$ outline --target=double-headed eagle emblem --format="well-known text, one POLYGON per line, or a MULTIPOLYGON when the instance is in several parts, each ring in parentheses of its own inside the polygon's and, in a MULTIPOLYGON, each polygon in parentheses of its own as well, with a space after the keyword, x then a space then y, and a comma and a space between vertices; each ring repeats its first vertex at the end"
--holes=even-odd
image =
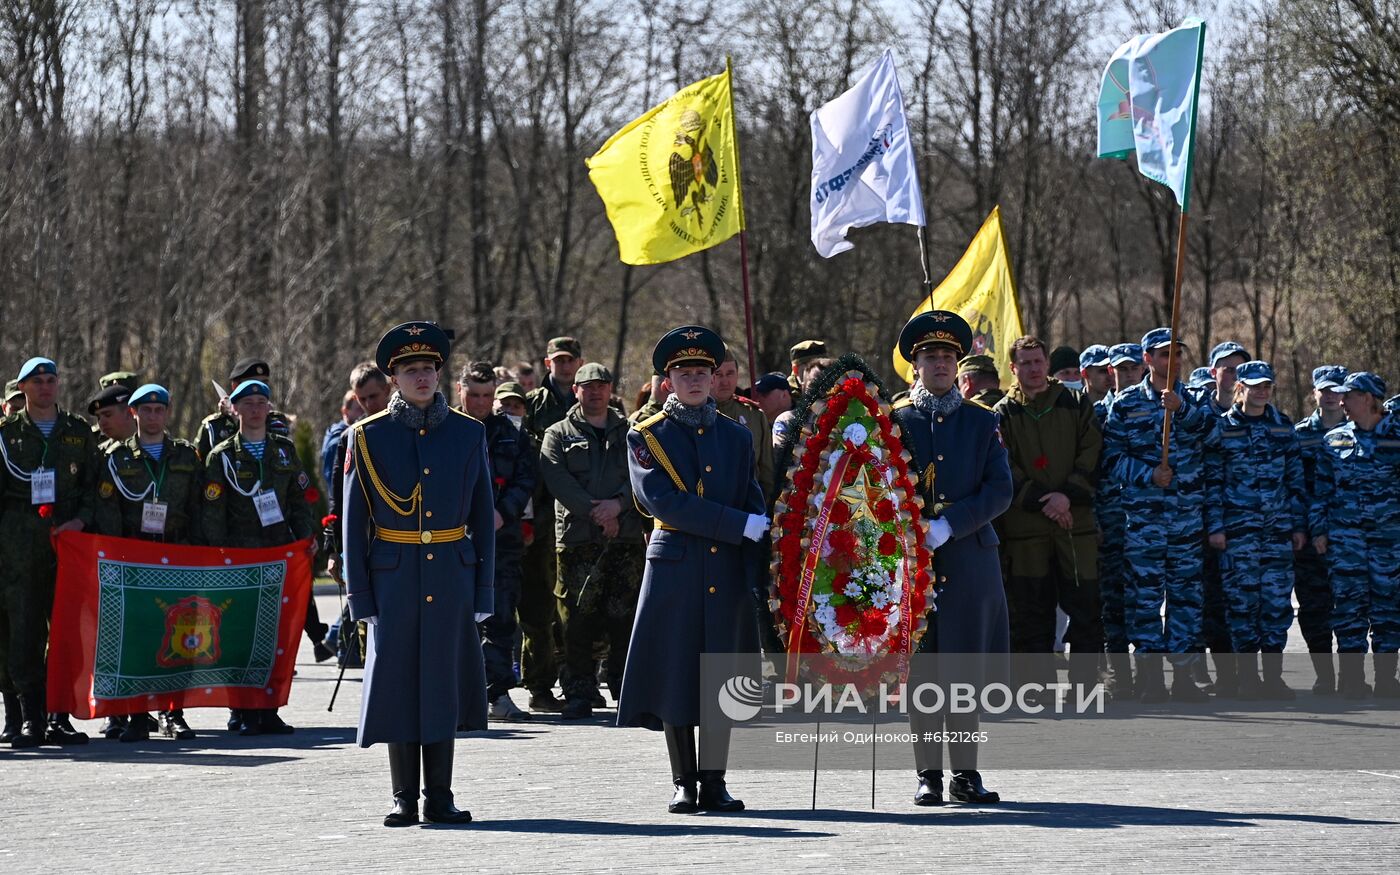
POLYGON ((682 217, 694 213, 697 219, 704 222, 699 208, 711 200, 713 188, 717 185, 719 174, 710 142, 706 140, 707 129, 701 115, 692 108, 682 112, 674 141, 677 150, 672 153, 669 163, 669 172, 674 201, 682 217), (691 151, 688 157, 682 154, 686 147, 691 151))

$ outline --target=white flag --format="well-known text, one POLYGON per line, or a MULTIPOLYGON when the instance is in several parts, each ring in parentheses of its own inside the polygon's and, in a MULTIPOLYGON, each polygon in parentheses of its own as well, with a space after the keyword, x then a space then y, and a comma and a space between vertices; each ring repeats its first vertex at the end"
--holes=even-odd
POLYGON ((854 248, 844 237, 851 228, 886 222, 924 226, 925 215, 901 92, 891 51, 887 52, 852 88, 812 113, 813 164, 811 203, 811 235, 814 246, 824 258, 854 248))

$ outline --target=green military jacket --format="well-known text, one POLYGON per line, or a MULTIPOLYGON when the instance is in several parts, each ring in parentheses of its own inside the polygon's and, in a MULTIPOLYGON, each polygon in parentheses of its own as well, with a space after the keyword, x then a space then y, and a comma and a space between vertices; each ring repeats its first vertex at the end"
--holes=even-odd
MULTIPOLYGON (((236 434, 240 426, 238 418, 232 414, 217 411, 202 420, 194 442, 200 459, 207 459, 211 449, 236 434)), ((291 430, 290 418, 284 413, 274 409, 269 411, 266 422, 266 432, 290 438, 291 430)))
POLYGON ((53 430, 47 439, 34 423, 28 410, 20 411, 0 421, 0 443, 5 453, 0 467, 0 497, 5 521, 30 520, 45 527, 56 526, 73 519, 81 520, 87 530, 92 528, 94 516, 94 472, 99 455, 96 438, 85 420, 59 408, 53 430), (40 505, 32 503, 30 475, 41 467, 55 471, 54 501, 49 511, 40 511, 40 505))
POLYGON ((1067 495, 1074 521, 1073 534, 1093 533, 1096 529, 1093 507, 1103 440, 1092 402, 1080 394, 1070 390, 1051 377, 1046 390, 1032 400, 1016 384, 994 407, 1000 418, 1000 432, 1008 454, 1015 492, 1012 503, 1001 521, 1009 541, 1055 535, 1060 528, 1042 513, 1042 498, 1051 491, 1067 495))
POLYGON ((735 394, 726 402, 717 402, 717 411, 746 427, 751 432, 755 445, 755 455, 756 475, 766 501, 772 501, 774 457, 771 429, 764 412, 756 402, 735 394))
POLYGON ((194 445, 183 440, 166 437, 159 462, 142 448, 137 435, 124 441, 110 443, 97 471, 98 495, 96 506, 96 529, 99 534, 180 544, 200 544, 198 533, 204 470, 194 445), (154 500, 166 505, 165 532, 161 535, 142 532, 143 505, 154 500))
POLYGON ((205 482, 199 519, 199 532, 204 543, 211 546, 252 547, 278 546, 309 537, 314 533, 312 513, 308 493, 311 489, 311 482, 298 457, 293 443, 289 438, 269 433, 261 462, 245 448, 242 433, 235 433, 232 437, 215 446, 204 461, 205 482), (252 495, 261 490, 271 490, 276 496, 284 521, 266 527, 262 525, 252 495))
POLYGON ((542 385, 530 391, 526 399, 527 413, 524 423, 525 429, 535 440, 537 444, 541 443, 545 432, 552 425, 562 420, 576 403, 572 392, 563 398, 556 392, 552 378, 546 375, 542 385))
POLYGON ((623 507, 619 519, 619 539, 640 541, 643 530, 642 520, 633 503, 627 458, 628 423, 615 409, 609 408, 603 442, 599 441, 579 406, 574 406, 563 419, 546 430, 541 451, 541 474, 555 501, 555 523, 556 543, 561 547, 604 541, 602 529, 591 521, 592 501, 599 499, 617 499, 623 507))

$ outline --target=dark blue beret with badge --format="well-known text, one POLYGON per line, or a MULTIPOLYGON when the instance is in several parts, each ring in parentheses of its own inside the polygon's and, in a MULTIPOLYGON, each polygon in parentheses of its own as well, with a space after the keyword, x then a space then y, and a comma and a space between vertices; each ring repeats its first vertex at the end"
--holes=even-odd
POLYGON ((652 362, 655 373, 664 377, 672 368, 695 366, 716 368, 726 359, 727 348, 719 334, 702 326, 688 325, 673 329, 660 339, 653 350, 652 362))
POLYGON ((230 382, 236 385, 247 380, 266 380, 270 375, 270 368, 266 361, 258 358, 245 358, 235 364, 230 374, 230 382))
POLYGON ((395 366, 417 360, 432 361, 440 371, 445 365, 451 353, 451 341, 444 330, 434 322, 416 321, 400 324, 391 329, 380 339, 376 352, 376 364, 385 374, 392 374, 395 366))
POLYGON ((108 407, 126 407, 131 393, 129 389, 119 384, 113 384, 100 390, 89 398, 87 408, 89 415, 95 415, 101 409, 108 407))
POLYGON ((901 332, 898 345, 901 356, 912 364, 921 350, 939 347, 949 348, 961 359, 972 352, 973 333, 968 323, 959 315, 950 311, 935 310, 919 314, 910 319, 901 332))

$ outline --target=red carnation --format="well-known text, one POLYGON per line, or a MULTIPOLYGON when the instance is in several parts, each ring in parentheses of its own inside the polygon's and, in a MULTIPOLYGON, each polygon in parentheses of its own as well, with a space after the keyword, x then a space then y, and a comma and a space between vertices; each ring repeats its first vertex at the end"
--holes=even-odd
POLYGON ((846 586, 850 580, 850 575, 848 571, 843 571, 835 575, 832 582, 832 588, 833 592, 843 594, 846 586))
POLYGON ((889 417, 882 413, 877 413, 875 417, 876 421, 883 432, 887 433, 892 430, 892 422, 889 417))
POLYGON ((1043 470, 1047 468, 1049 463, 1048 457, 1043 453, 1034 459, 1033 464, 1036 469, 1043 470))
POLYGON ((886 616, 881 610, 871 607, 860 614, 860 633, 865 636, 872 637, 882 634, 887 630, 888 620, 886 616))
POLYGON ((498 487, 503 487, 507 482, 505 477, 498 477, 500 476, 494 478, 494 484, 498 487))
POLYGON ((38 508, 38 515, 43 519, 48 519, 52 517, 54 508, 53 504, 41 504, 38 508))
POLYGON ((805 468, 797 471, 793 477, 793 484, 799 493, 805 494, 810 490, 813 484, 813 473, 805 468))
POLYGON ((893 435, 889 435, 884 441, 886 449, 897 459, 903 451, 903 447, 899 438, 893 435))
POLYGON ((915 582, 916 586, 919 590, 923 590, 929 586, 931 581, 929 573, 925 570, 921 569, 915 573, 915 582))
POLYGON ((313 487, 309 487, 304 492, 305 499, 309 505, 316 503, 320 498, 319 490, 313 487))
POLYGON ((338 515, 334 514, 330 514, 322 518, 322 527, 325 528, 332 526, 338 519, 338 515))
POLYGON ((831 431, 836 424, 839 416, 829 410, 817 419, 816 432, 824 436, 831 431))
POLYGON ((860 620, 860 612, 851 602, 847 601, 841 605, 835 607, 836 623, 842 627, 848 627, 860 620))
POLYGON ((797 538, 793 537, 783 538, 780 544, 780 555, 784 566, 791 567, 796 565, 800 561, 801 553, 801 546, 797 538))
POLYGON ((835 525, 843 525, 850 520, 851 514, 849 506, 842 501, 838 501, 832 508, 829 515, 830 522, 835 525))
POLYGON ((892 533, 886 532, 879 537, 878 545, 878 549, 881 555, 890 556, 896 552, 897 546, 897 541, 895 537, 892 533))
POLYGON ((785 532, 794 533, 800 532, 803 528, 804 520, 802 514, 795 512, 789 512, 782 515, 780 519, 782 528, 785 532))
POLYGON ((859 395, 864 394, 864 384, 859 378, 851 377, 842 382, 842 390, 849 395, 859 395))
POLYGON ((838 529, 830 534, 829 540, 833 553, 849 555, 854 553, 856 546, 856 539, 853 533, 844 529, 838 529))
POLYGON ((828 412, 834 412, 838 417, 846 412, 849 402, 849 397, 842 395, 838 395, 828 404, 828 412))
POLYGON ((533 524, 529 521, 522 521, 522 535, 525 540, 528 541, 532 540, 534 535, 533 524))
POLYGON ((827 442, 827 438, 825 434, 820 434, 809 437, 805 443, 807 451, 817 453, 826 447, 827 442))
POLYGON ((896 514, 896 510, 892 502, 887 498, 879 501, 874 508, 874 512, 877 519, 881 522, 892 522, 896 514))

